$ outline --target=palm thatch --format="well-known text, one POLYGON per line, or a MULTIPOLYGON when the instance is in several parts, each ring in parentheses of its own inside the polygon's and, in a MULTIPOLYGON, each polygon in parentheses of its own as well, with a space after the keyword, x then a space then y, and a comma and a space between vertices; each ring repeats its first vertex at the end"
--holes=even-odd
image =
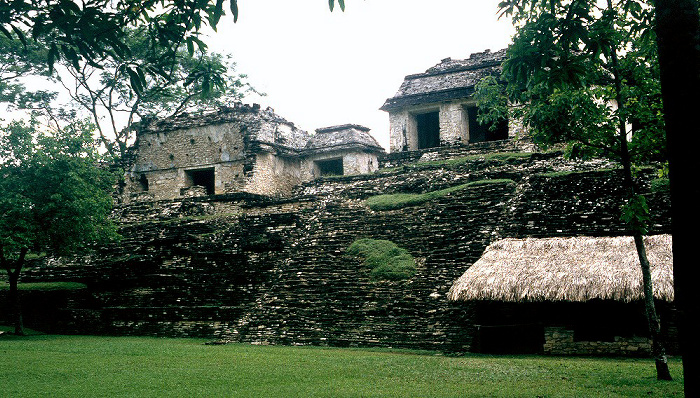
MULTIPOLYGON (((626 302, 643 299, 643 286, 641 269, 632 237, 571 237, 567 238, 521 239, 505 239, 492 243, 477 262, 472 265, 453 285, 448 294, 449 300, 487 300, 516 302, 531 301, 585 301, 593 299, 608 299, 626 302)), ((657 235, 645 237, 645 245, 651 266, 654 297, 668 301, 674 300, 671 235, 657 235)))

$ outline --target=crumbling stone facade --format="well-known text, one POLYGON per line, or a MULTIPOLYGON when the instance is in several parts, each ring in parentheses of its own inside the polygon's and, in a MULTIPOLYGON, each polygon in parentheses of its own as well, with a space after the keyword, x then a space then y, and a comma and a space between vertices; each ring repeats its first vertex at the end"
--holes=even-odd
POLYGON ((215 112, 189 115, 146 123, 137 131, 137 140, 132 150, 133 161, 126 176, 124 200, 159 200, 185 197, 245 192, 273 196, 289 194, 294 186, 322 175, 324 171, 344 175, 372 172, 378 168, 377 156, 384 151, 368 133, 368 128, 356 125, 344 125, 320 129, 313 135, 297 128, 290 122, 275 114, 270 108, 263 110, 258 106, 239 104, 232 108, 222 108, 215 112), (341 166, 328 170, 320 170, 332 160, 339 161, 341 166))

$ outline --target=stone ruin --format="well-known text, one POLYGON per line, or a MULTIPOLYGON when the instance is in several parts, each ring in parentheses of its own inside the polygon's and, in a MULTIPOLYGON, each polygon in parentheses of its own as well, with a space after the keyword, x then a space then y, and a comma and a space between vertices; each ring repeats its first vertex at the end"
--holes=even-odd
POLYGON ((470 144, 514 138, 523 129, 516 121, 502 120, 493 130, 477 121, 477 106, 472 96, 476 85, 483 78, 490 75, 496 76, 501 71, 501 64, 505 58, 505 50, 494 52, 487 51, 473 54, 466 60, 453 60, 449 57, 422 73, 407 75, 395 96, 387 99, 381 109, 389 113, 390 123, 390 152, 412 151, 449 145, 470 144))
POLYGON ((370 173, 378 169, 377 157, 385 151, 368 132, 368 128, 352 124, 322 128, 311 134, 297 128, 290 122, 275 114, 271 108, 262 109, 257 105, 238 104, 230 108, 221 108, 217 111, 199 114, 188 114, 168 119, 152 121, 137 129, 137 139, 131 150, 132 163, 127 172, 123 198, 126 202, 136 200, 159 200, 242 192, 272 196, 288 195, 295 186, 322 176, 370 173))
MULTIPOLYGON (((128 335, 187 336, 261 344, 404 347, 459 352, 483 348, 485 338, 511 339, 510 335, 483 334, 507 324, 534 323, 528 303, 509 308, 495 303, 498 312, 482 311, 476 303, 448 302, 446 295, 452 283, 480 258, 488 244, 505 237, 612 236, 623 234, 626 226, 619 220, 622 172, 607 160, 576 161, 563 158, 561 151, 537 152, 508 133, 485 139, 474 133, 469 96, 477 75, 494 72, 503 53, 484 53, 463 61, 445 60, 425 73, 407 77, 398 94, 382 107, 390 112, 392 153, 384 155, 363 126, 345 125, 316 130, 312 136, 271 112, 246 104, 208 114, 151 122, 139 133, 134 164, 129 171, 126 192, 131 198, 116 206, 114 215, 124 239, 119 243, 98 249, 97 254, 54 259, 24 273, 23 281, 78 281, 88 288, 73 292, 40 292, 25 296, 26 324, 49 332, 128 335), (345 252, 350 243, 360 238, 387 239, 408 250, 417 260, 417 273, 406 281, 374 281, 358 259, 345 252), (457 186, 464 188, 419 205, 411 205, 391 210, 373 210, 365 203, 367 198, 384 194, 421 194, 457 186), (439 138, 421 138, 422 126, 433 123, 429 130, 439 138), (420 116, 426 108, 433 116, 420 116)), ((652 190, 653 169, 639 171, 640 187, 651 208, 651 234, 671 232, 669 194, 652 190)), ((549 331, 558 330, 557 336, 579 335, 574 324, 562 325, 556 316, 535 321, 549 331)), ((597 310, 572 320, 584 329, 596 323, 597 310)), ((643 335, 633 355, 644 355, 649 340, 643 335)), ((623 311, 643 311, 643 307, 630 304, 623 311)), ((583 350, 575 354, 600 354, 583 350)))

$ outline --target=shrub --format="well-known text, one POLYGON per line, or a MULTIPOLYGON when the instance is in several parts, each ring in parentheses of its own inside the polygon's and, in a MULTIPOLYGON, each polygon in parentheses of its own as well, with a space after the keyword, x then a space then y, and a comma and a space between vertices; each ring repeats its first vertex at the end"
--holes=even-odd
POLYGON ((394 243, 388 240, 365 239, 357 239, 348 247, 347 253, 363 257, 363 264, 371 269, 370 274, 371 278, 377 280, 403 280, 411 278, 416 272, 415 260, 407 250, 399 247, 394 243))

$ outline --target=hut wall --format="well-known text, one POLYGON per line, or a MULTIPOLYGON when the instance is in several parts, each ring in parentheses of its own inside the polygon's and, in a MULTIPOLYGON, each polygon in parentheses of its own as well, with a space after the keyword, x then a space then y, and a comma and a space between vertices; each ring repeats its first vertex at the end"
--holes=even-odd
POLYGON ((543 346, 544 353, 550 355, 605 355, 628 356, 649 356, 651 352, 651 339, 641 336, 625 337, 615 336, 613 341, 576 341, 574 337, 575 331, 564 327, 545 327, 544 332, 545 342, 543 346))
MULTIPOLYGON (((572 163, 554 154, 522 154, 500 158, 468 157, 459 162, 423 164, 371 174, 312 181, 295 188, 294 195, 284 199, 272 199, 246 194, 127 204, 116 208, 124 240, 117 245, 100 249, 99 255, 60 259, 24 273, 23 281, 78 281, 87 284, 87 298, 65 302, 57 313, 62 315, 47 328, 66 332, 208 337, 265 344, 305 344, 355 346, 384 346, 468 351, 475 328, 472 307, 467 303, 449 303, 445 296, 453 281, 478 259, 489 243, 505 236, 575 234, 579 232, 618 231, 619 190, 611 189, 619 174, 608 171, 589 171, 601 168, 601 163, 572 163), (373 281, 360 260, 345 253, 346 248, 357 238, 388 239, 407 249, 418 261, 417 275, 406 281, 373 281), (482 179, 501 179, 495 183, 474 186, 417 206, 388 211, 372 211, 363 200, 373 195, 393 193, 423 193, 482 179), (550 171, 569 171, 562 175, 541 176, 550 171), (577 190, 577 196, 565 190, 577 190)), ((660 217, 653 231, 667 232, 669 220, 660 217)), ((663 202, 650 195, 653 207, 663 202)))

